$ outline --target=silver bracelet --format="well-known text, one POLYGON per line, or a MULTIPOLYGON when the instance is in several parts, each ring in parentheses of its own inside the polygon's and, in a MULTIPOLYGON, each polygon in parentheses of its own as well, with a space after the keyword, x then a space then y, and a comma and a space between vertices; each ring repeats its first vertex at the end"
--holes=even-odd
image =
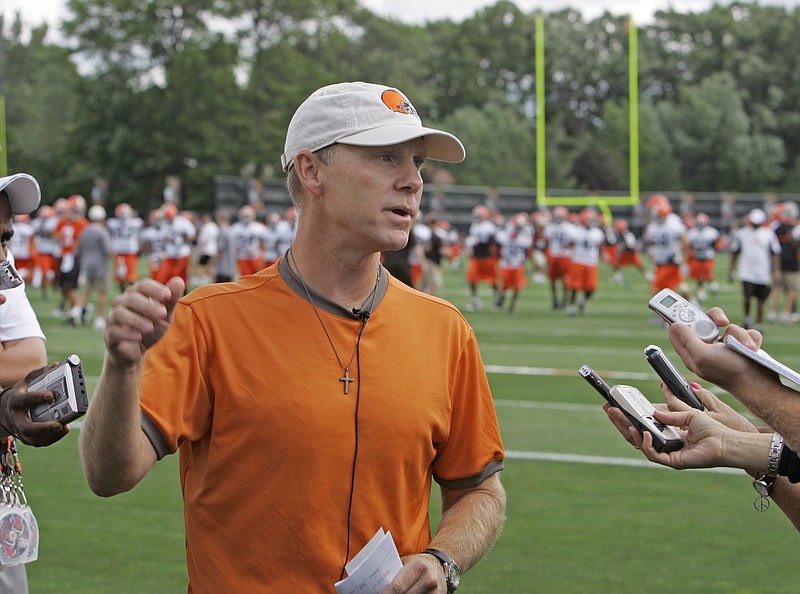
POLYGON ((776 432, 773 436, 769 454, 766 476, 774 478, 778 476, 779 464, 784 444, 784 438, 776 432))

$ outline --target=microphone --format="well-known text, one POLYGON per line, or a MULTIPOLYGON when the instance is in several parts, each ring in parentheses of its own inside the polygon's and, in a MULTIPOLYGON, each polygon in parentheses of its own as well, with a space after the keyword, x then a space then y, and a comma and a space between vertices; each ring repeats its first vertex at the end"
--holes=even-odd
POLYGON ((370 312, 362 309, 354 308, 353 307, 352 312, 353 314, 358 317, 362 320, 362 322, 366 323, 370 316, 370 312))

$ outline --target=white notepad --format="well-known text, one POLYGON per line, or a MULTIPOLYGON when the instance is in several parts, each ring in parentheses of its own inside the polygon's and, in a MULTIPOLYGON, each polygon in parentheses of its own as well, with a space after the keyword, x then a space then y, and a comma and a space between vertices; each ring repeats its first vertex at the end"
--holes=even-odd
POLYGON ((782 384, 795 390, 800 392, 800 374, 775 359, 762 349, 757 351, 753 351, 744 345, 734 337, 727 335, 724 339, 724 343, 730 348, 739 353, 755 361, 765 367, 779 374, 780 380, 782 384))

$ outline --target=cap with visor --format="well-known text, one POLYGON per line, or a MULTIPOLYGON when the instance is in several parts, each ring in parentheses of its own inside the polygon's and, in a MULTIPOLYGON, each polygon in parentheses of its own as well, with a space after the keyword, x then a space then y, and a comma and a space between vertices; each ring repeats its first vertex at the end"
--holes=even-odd
POLYGON ((41 192, 37 181, 30 175, 23 173, 17 174, 0 178, 0 191, 5 191, 9 199, 12 214, 16 215, 29 214, 38 207, 41 199, 41 192))
POLYGON ((358 146, 388 146, 424 137, 428 159, 450 162, 462 162, 466 156, 463 144, 452 134, 423 126, 421 119, 410 101, 398 90, 387 86, 361 82, 348 82, 326 86, 316 91, 300 105, 289 124, 284 150, 281 160, 284 171, 290 171, 298 152, 302 150, 316 151, 336 143, 358 146))

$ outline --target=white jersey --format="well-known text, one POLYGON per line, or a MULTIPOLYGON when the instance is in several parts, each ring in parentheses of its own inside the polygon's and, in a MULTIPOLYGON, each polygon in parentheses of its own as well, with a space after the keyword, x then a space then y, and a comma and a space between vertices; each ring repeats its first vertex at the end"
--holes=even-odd
POLYGON ((165 249, 166 236, 164 230, 164 223, 160 221, 158 223, 145 227, 140 234, 140 241, 147 246, 148 257, 152 266, 157 266, 166 256, 166 247, 165 249))
POLYGON ((278 247, 278 238, 276 225, 264 225, 263 228, 262 250, 264 263, 270 263, 275 262, 281 254, 278 247))
POLYGON ((276 242, 276 246, 277 256, 279 257, 285 254, 294 242, 296 231, 295 224, 287 220, 283 219, 276 224, 274 231, 276 242))
POLYGON ((492 246, 494 242, 494 237, 497 232, 497 227, 494 222, 487 220, 482 220, 472 223, 469 229, 465 244, 471 251, 472 258, 489 258, 492 254, 492 246))
POLYGON ((687 237, 691 252, 691 257, 696 260, 710 260, 715 258, 716 254, 716 244, 720 237, 720 233, 716 228, 706 225, 702 226, 695 226, 688 230, 687 237))
POLYGON ((546 242, 549 257, 560 258, 570 257, 571 253, 571 238, 573 229, 575 225, 567 221, 552 223, 546 226, 543 231, 543 235, 546 242))
POLYGON ((48 255, 57 258, 61 256, 61 247, 59 242, 52 235, 60 219, 56 216, 45 218, 35 218, 32 223, 36 232, 35 241, 36 249, 39 254, 48 255))
POLYGON ((243 260, 264 259, 264 245, 269 240, 267 227, 258 221, 252 221, 246 224, 240 221, 231 226, 234 246, 234 251, 238 260, 243 260))
POLYGON ((30 259, 32 256, 32 247, 35 230, 31 223, 13 221, 12 225, 14 233, 8 244, 8 249, 14 253, 18 259, 30 259))
POLYGON ((731 251, 739 254, 738 265, 738 278, 742 281, 763 285, 770 285, 772 281, 772 256, 781 253, 781 246, 775 233, 767 227, 754 228, 748 225, 737 230, 734 234, 731 251))
POLYGON ((571 258, 572 262, 585 266, 597 266, 599 262, 600 248, 606 241, 606 235, 604 231, 597 227, 587 228, 583 226, 573 225, 570 236, 572 245, 572 254, 571 258))
POLYGON ((144 225, 143 219, 137 217, 127 219, 111 218, 107 219, 107 225, 111 239, 112 252, 115 254, 138 254, 140 250, 140 234, 144 225))
POLYGON ((190 256, 192 247, 191 243, 194 239, 196 235, 196 229, 193 223, 183 216, 178 215, 171 220, 164 221, 163 231, 165 254, 167 258, 181 258, 190 256))
POLYGON ((649 223, 644 231, 644 240, 649 245, 650 255, 655 265, 682 264, 682 239, 686 231, 685 226, 677 215, 672 214, 663 221, 656 220, 649 223))
POLYGON ((500 247, 500 254, 499 267, 502 269, 511 269, 523 267, 528 255, 528 251, 531 247, 533 243, 533 236, 529 229, 523 228, 505 227, 496 234, 496 241, 500 247))
POLYGON ((218 245, 219 227, 213 220, 205 223, 201 226, 197 241, 197 249, 200 254, 206 256, 211 257, 215 256, 218 250, 218 245))

